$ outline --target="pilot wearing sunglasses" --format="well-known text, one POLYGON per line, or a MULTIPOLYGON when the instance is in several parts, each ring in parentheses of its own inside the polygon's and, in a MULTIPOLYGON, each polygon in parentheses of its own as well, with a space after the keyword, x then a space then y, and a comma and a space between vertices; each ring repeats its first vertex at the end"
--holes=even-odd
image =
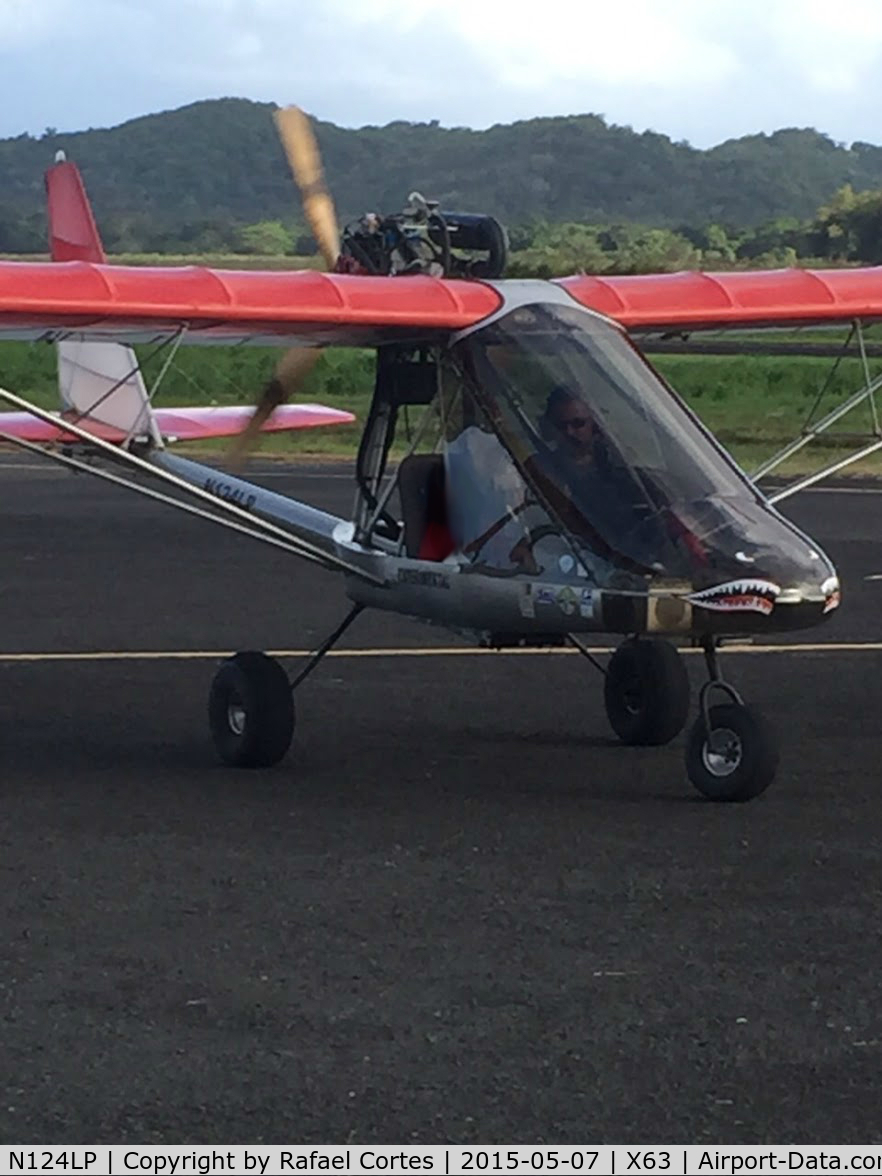
POLYGON ((552 390, 547 399, 544 417, 546 424, 546 432, 553 439, 555 450, 563 460, 563 465, 573 473, 580 472, 596 459, 600 439, 596 424, 586 404, 566 386, 558 385, 552 390))
POLYGON ((595 437, 595 424, 584 402, 564 388, 556 388, 549 397, 547 418, 558 440, 558 445, 563 456, 569 461, 581 464, 592 460, 594 453, 595 437))
POLYGON ((627 494, 622 493, 623 468, 616 460, 608 439, 585 403, 577 394, 565 385, 557 385, 549 392, 540 424, 541 435, 551 443, 546 457, 528 462, 539 492, 568 529, 585 540, 599 554, 612 559, 623 568, 643 571, 632 560, 614 551, 616 534, 633 521, 627 494))
POLYGON ((643 529, 643 547, 660 551, 671 539, 688 544, 691 560, 703 559, 698 542, 686 526, 671 512, 658 509, 659 495, 652 493, 648 471, 643 470, 639 483, 581 398, 566 386, 558 385, 551 390, 546 403, 543 432, 552 440, 554 470, 547 466, 549 476, 544 485, 545 496, 570 531, 587 539, 593 548, 629 571, 651 571, 615 549, 620 547, 622 537, 634 530, 643 529))

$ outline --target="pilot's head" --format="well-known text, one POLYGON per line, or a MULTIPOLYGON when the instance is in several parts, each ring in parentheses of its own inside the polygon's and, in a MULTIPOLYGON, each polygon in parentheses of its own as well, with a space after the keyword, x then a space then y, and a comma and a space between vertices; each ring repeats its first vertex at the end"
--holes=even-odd
POLYGON ((563 450, 573 456, 588 456, 591 452, 594 439, 594 421, 585 403, 572 391, 564 385, 558 385, 549 394, 546 405, 546 418, 563 450))

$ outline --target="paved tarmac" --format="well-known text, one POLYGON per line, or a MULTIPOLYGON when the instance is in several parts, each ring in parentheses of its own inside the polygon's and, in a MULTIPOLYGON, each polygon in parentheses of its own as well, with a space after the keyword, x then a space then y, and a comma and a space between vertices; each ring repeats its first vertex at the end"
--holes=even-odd
MULTIPOLYGON (((787 507, 839 563, 845 603, 827 627, 789 638, 794 651, 729 653, 728 674, 781 732, 780 776, 767 795, 746 806, 711 805, 694 794, 683 771, 683 734, 666 749, 623 749, 609 734, 598 676, 579 656, 386 653, 451 646, 448 635, 393 617, 365 615, 345 640, 364 655, 330 658, 299 693, 296 748, 277 769, 246 773, 218 766, 207 736, 204 701, 219 651, 241 648, 304 649, 317 643, 346 610, 339 580, 282 554, 80 477, 9 460, 0 465, 3 564, 0 576, 0 881, 0 1142, 753 1142, 882 1143, 877 1081, 882 1047, 880 679, 882 576, 882 493, 809 493, 787 507), (98 652, 120 657, 58 660, 49 655, 98 652)), ((338 468, 294 473, 272 466, 269 484, 346 515, 352 486, 338 468)), ((701 659, 687 659, 697 684, 701 659)))

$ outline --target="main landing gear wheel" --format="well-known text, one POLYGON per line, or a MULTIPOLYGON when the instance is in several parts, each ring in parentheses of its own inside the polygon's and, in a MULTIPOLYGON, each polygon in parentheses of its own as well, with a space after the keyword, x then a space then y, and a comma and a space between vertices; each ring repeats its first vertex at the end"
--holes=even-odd
POLYGON ((214 744, 222 760, 228 764, 239 767, 268 767, 280 761, 287 752, 293 737, 295 718, 292 690, 285 672, 276 660, 260 652, 239 652, 221 665, 212 682, 209 697, 209 723, 214 744))
POLYGON ((604 698, 607 715, 613 730, 624 743, 632 745, 660 745, 668 743, 679 734, 687 721, 690 699, 689 679, 683 661, 675 647, 660 638, 632 639, 624 642, 612 655, 605 678, 604 698))
POLYGON ((729 702, 708 708, 706 722, 704 714, 700 714, 690 731, 686 753, 687 772, 692 783, 702 795, 714 801, 743 802, 752 799, 766 790, 773 780, 778 766, 779 753, 771 726, 760 713, 739 703, 729 702))

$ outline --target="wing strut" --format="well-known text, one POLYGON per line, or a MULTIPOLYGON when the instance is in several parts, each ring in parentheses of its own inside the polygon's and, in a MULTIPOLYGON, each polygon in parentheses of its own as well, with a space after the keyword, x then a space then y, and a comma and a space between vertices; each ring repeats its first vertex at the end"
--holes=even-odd
POLYGON ((871 440, 858 450, 784 487, 766 495, 771 504, 777 503, 871 455, 882 448, 882 434, 876 402, 876 393, 882 386, 882 374, 872 377, 861 322, 856 320, 845 344, 839 353, 828 377, 818 394, 810 411, 801 435, 763 462, 751 475, 751 480, 756 483, 826 431, 864 401, 869 400, 872 420, 871 440), (808 422, 818 407, 841 361, 845 356, 852 339, 857 339, 864 376, 864 385, 812 426, 808 422))
POLYGON ((794 483, 777 491, 767 494, 767 499, 770 503, 775 504, 838 472, 846 467, 871 455, 882 448, 882 439, 879 439, 842 459, 827 466, 820 470, 808 475, 794 483))
MULTIPOLYGON (((113 460, 165 482, 209 504, 215 511, 246 523, 241 529, 256 539, 273 538, 293 552, 333 570, 340 570, 375 584, 383 584, 383 579, 300 536, 211 493, 203 488, 103 439, 66 420, 62 427, 80 440, 104 453, 113 460)), ((56 427, 60 423, 58 417, 0 386, 0 398, 56 427)), ((156 498, 157 493, 126 479, 115 479, 137 492, 156 498)), ((107 477, 107 471, 99 471, 85 463, 76 463, 84 472, 107 477)), ((3 438, 26 449, 33 443, 5 434, 3 438)), ((39 453, 56 460, 63 456, 33 445, 39 453)), ((186 505, 168 496, 162 496, 166 503, 183 509, 186 505)), ((218 516, 205 511, 205 516, 219 521, 218 516)), ((200 467, 213 475, 217 472, 207 467, 200 467)))
POLYGON ((50 451, 35 443, 22 438, 15 437, 0 430, 0 441, 7 442, 56 462, 77 472, 81 472, 134 491, 146 497, 259 540, 285 551, 324 566, 324 561, 306 553, 300 548, 268 534, 257 534, 251 529, 233 520, 181 501, 159 491, 149 488, 63 453, 50 451))

